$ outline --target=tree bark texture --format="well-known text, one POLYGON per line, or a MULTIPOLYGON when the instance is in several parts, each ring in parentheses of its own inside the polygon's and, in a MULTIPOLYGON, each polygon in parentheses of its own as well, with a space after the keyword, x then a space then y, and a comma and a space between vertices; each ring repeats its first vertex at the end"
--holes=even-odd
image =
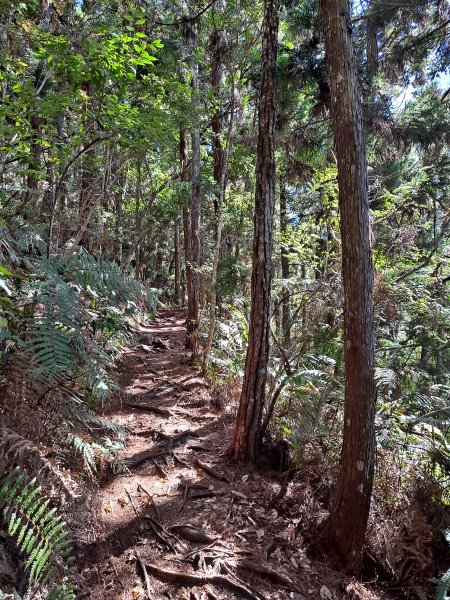
MULTIPOLYGON (((284 282, 290 279, 290 269, 288 253, 289 253, 289 247, 286 243, 285 239, 287 234, 288 220, 287 197, 287 192, 286 187, 282 184, 280 191, 280 232, 282 237, 281 252, 281 275, 284 282)), ((282 292, 283 296, 282 301, 282 326, 284 342, 286 346, 290 344, 290 331, 291 325, 289 287, 286 284, 282 292)))
POLYGON ((265 398, 265 392, 269 354, 270 322, 270 302, 272 275, 273 221, 275 194, 275 136, 276 114, 276 68, 278 25, 277 0, 265 0, 263 28, 262 59, 262 72, 259 105, 259 124, 257 152, 252 275, 251 290, 251 308, 249 330, 249 337, 244 378, 239 407, 232 441, 231 454, 234 458, 248 462, 254 462, 261 445, 261 427, 265 398))
POLYGON ((199 94, 198 69, 198 65, 193 66, 191 83, 192 87, 192 125, 191 134, 192 156, 191 176, 192 186, 192 193, 190 211, 190 221, 191 229, 190 233, 191 257, 191 275, 192 283, 191 296, 189 300, 187 328, 189 348, 193 350, 194 354, 198 354, 198 339, 197 332, 199 324, 200 291, 201 281, 201 276, 199 271, 201 264, 201 247, 200 236, 201 214, 201 169, 200 136, 199 94))
MULTIPOLYGON (((193 284, 192 273, 193 275, 192 264, 191 231, 190 203, 186 198, 183 205, 183 232, 185 261, 186 281, 186 289, 188 302, 187 309, 187 326, 189 326, 193 318, 192 294, 193 284)), ((180 130, 179 153, 180 157, 180 180, 187 183, 190 179, 188 167, 188 157, 186 131, 183 129, 180 130)), ((191 336, 190 338, 189 331, 186 340, 186 347, 190 349, 191 336)))
MULTIPOLYGON (((190 171, 191 191, 191 199, 189 204, 185 203, 183 210, 186 268, 187 300, 187 329, 186 348, 192 350, 194 359, 199 353, 199 342, 197 332, 199 324, 199 314, 202 279, 200 272, 201 262, 201 243, 200 238, 201 216, 201 159, 200 136, 200 117, 199 68, 196 55, 198 33, 197 26, 194 21, 190 20, 182 23, 182 32, 186 42, 191 73, 191 167, 190 171)), ((187 151, 185 134, 180 137, 181 181, 187 181, 187 151)))
MULTIPOLYGON (((214 118, 218 117, 215 130, 213 120, 214 143, 213 147, 214 169, 214 178, 219 187, 219 191, 215 206, 217 219, 215 237, 214 254, 210 285, 209 328, 203 355, 203 374, 207 373, 214 335, 216 319, 217 291, 217 283, 222 240, 223 218, 223 209, 226 192, 228 164, 234 120, 235 100, 235 82, 234 65, 230 65, 231 74, 230 107, 230 112, 225 147, 223 147, 221 138, 223 126, 223 120, 221 116, 223 109, 222 98, 214 118)), ((229 49, 223 40, 228 38, 226 32, 219 33, 215 30, 211 44, 216 44, 213 48, 214 59, 213 64, 212 85, 217 98, 221 98, 221 87, 224 74, 223 61, 229 49)))
POLYGON ((181 302, 181 277, 180 242, 180 221, 177 215, 174 222, 174 296, 175 304, 179 306, 181 302))
POLYGON ((325 40, 326 58, 331 92, 335 147, 338 166, 340 225, 342 244, 342 275, 344 290, 344 332, 345 390, 344 434, 339 477, 328 525, 329 536, 346 570, 353 573, 360 566, 370 506, 373 479, 375 444, 374 424, 375 406, 373 296, 373 277, 370 245, 367 170, 361 101, 351 37, 351 23, 347 0, 320 0, 325 40))

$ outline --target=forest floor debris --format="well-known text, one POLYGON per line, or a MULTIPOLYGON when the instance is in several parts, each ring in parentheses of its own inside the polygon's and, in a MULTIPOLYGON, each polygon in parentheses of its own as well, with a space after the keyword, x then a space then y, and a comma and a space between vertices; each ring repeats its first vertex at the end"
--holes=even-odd
POLYGON ((302 510, 315 511, 306 519, 319 521, 326 514, 318 504, 299 502, 285 511, 281 508, 280 489, 284 500, 289 486, 283 473, 261 472, 229 460, 227 454, 235 408, 234 401, 216 403, 209 387, 184 360, 183 343, 186 335, 183 314, 165 310, 149 327, 141 327, 141 338, 159 339, 161 352, 150 353, 140 344, 127 350, 120 363, 120 392, 108 412, 108 418, 128 428, 130 434, 120 458, 127 467, 125 473, 114 476, 99 488, 91 502, 98 531, 97 539, 81 548, 83 569, 80 573, 79 582, 81 596, 93 600, 126 600, 195 598, 223 600, 233 598, 304 600, 352 598, 380 598, 384 596, 308 557, 302 524, 304 520, 302 510), (152 385, 147 379, 152 373, 152 385))

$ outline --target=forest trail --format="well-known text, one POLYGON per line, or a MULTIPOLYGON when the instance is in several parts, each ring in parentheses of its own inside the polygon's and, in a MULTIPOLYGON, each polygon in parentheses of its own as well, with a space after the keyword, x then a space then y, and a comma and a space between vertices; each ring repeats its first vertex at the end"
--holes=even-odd
POLYGON ((120 392, 108 418, 130 430, 126 445, 119 458, 129 464, 125 473, 113 477, 100 487, 91 502, 94 540, 88 545, 81 558, 80 598, 102 599, 177 598, 320 598, 324 577, 323 567, 318 572, 306 557, 297 527, 313 507, 307 506, 309 496, 296 490, 296 501, 291 506, 285 476, 273 473, 259 473, 229 461, 226 454, 235 410, 233 403, 220 403, 208 385, 186 364, 184 315, 164 310, 150 326, 140 328, 137 345, 126 351, 120 364, 120 392), (205 577, 199 581, 175 583, 173 575, 156 574, 155 569, 205 577), (148 566, 148 587, 137 564, 137 554, 148 566), (206 581, 220 574, 217 580, 206 581))

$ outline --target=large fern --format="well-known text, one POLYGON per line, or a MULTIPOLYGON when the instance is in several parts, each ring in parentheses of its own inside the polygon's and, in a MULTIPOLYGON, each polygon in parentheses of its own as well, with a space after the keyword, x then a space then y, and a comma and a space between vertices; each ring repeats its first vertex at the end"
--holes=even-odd
POLYGON ((70 568, 73 560, 72 551, 67 529, 65 524, 58 515, 55 508, 50 508, 50 500, 41 493, 41 488, 36 485, 36 479, 28 480, 26 474, 19 467, 4 475, 0 488, 0 508, 2 518, 6 525, 8 535, 14 540, 20 553, 26 558, 25 568, 28 574, 29 585, 33 587, 45 586, 55 574, 55 568, 57 564, 64 565, 65 577, 69 582, 56 586, 50 593, 49 597, 68 600, 75 598, 73 585, 70 581, 70 568))
POLYGON ((35 374, 50 379, 60 380, 77 369, 83 369, 88 383, 93 391, 101 398, 109 387, 102 384, 105 380, 102 364, 109 361, 104 349, 97 345, 88 329, 89 324, 95 317, 96 312, 106 304, 127 304, 122 312, 122 316, 136 309, 136 302, 147 303, 147 308, 151 311, 154 305, 151 292, 145 293, 141 283, 122 273, 116 263, 101 260, 89 255, 84 249, 79 252, 66 258, 58 256, 49 260, 40 258, 33 261, 35 272, 28 283, 33 302, 32 314, 27 318, 27 348, 35 374))

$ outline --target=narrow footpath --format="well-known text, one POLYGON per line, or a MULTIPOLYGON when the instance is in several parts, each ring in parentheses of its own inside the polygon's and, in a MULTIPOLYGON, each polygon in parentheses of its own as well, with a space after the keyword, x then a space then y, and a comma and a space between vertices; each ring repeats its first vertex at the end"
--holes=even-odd
POLYGON ((91 502, 94 526, 81 561, 80 598, 125 600, 151 598, 200 599, 249 598, 253 600, 321 598, 325 579, 328 589, 339 585, 332 572, 307 560, 299 527, 315 513, 306 482, 292 493, 284 475, 279 473, 261 473, 230 461, 227 456, 236 405, 236 394, 232 386, 219 388, 209 385, 188 365, 184 347, 186 333, 183 314, 164 310, 151 326, 140 329, 136 346, 128 349, 120 362, 120 391, 107 417, 116 423, 127 427, 130 432, 119 458, 125 467, 123 473, 108 478, 91 502))

